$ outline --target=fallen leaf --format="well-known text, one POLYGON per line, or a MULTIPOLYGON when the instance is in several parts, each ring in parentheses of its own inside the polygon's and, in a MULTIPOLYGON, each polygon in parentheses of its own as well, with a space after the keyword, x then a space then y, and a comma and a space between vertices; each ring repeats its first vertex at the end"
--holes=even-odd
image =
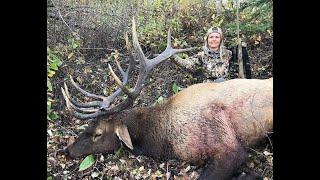
POLYGON ((92 173, 91 176, 93 178, 95 178, 99 176, 99 172, 96 172, 96 171, 92 173))
POLYGON ((163 169, 165 165, 165 163, 163 163, 158 166, 162 169, 163 169))
POLYGON ((82 125, 76 128, 79 130, 85 130, 88 126, 88 124, 83 124, 85 125, 82 125))
POLYGON ((70 59, 74 54, 72 51, 68 56, 67 58, 70 59))
POLYGON ((47 131, 50 137, 54 136, 53 135, 52 131, 50 129, 47 131))
POLYGON ((158 169, 154 174, 155 177, 161 177, 159 178, 163 177, 163 175, 158 169))
POLYGON ((94 164, 95 160, 93 155, 90 155, 86 157, 81 163, 79 169, 79 171, 82 171, 90 167, 94 164))
POLYGON ((273 155, 274 154, 267 151, 264 151, 263 154, 267 156, 273 155))
POLYGON ((117 165, 113 165, 110 169, 112 172, 116 172, 119 171, 119 167, 117 165))
MULTIPOLYGON (((144 162, 143 157, 139 156, 135 158, 137 159, 139 163, 144 162)), ((130 157, 130 156, 129 155, 129 157, 130 157)))
POLYGON ((188 166, 184 169, 186 173, 187 172, 191 169, 191 168, 190 164, 189 166, 188 166))
POLYGON ((254 163, 252 162, 250 162, 248 166, 250 167, 248 168, 254 168, 254 163))
POLYGON ((171 172, 167 172, 166 175, 166 179, 169 180, 170 176, 171 176, 171 172))
POLYGON ((190 176, 190 179, 198 179, 199 175, 196 171, 193 171, 190 176))
POLYGON ((57 162, 56 161, 53 157, 49 157, 47 160, 49 164, 50 163, 52 165, 53 165, 57 162))
POLYGON ((102 154, 100 157, 100 161, 103 162, 104 160, 104 156, 102 154))
POLYGON ((119 161, 123 164, 127 161, 123 159, 119 159, 119 161))
POLYGON ((144 167, 145 166, 141 166, 139 169, 139 171, 141 171, 145 170, 144 167))

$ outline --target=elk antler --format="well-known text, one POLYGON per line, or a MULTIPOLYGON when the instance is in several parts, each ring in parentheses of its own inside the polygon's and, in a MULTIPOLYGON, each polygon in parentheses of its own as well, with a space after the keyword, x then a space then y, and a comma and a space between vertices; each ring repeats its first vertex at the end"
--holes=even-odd
POLYGON ((107 97, 102 96, 98 95, 92 94, 80 88, 73 80, 71 76, 70 77, 71 82, 74 87, 82 93, 87 96, 95 99, 99 99, 103 101, 94 101, 86 103, 80 103, 72 99, 68 91, 67 84, 63 84, 65 88, 61 88, 63 96, 66 102, 68 109, 73 111, 76 117, 80 119, 89 119, 104 115, 111 114, 118 112, 132 105, 133 105, 135 99, 137 98, 145 84, 146 79, 150 72, 156 65, 169 58, 174 54, 189 51, 195 48, 179 49, 173 49, 171 46, 171 38, 170 29, 168 32, 167 42, 167 46, 165 50, 160 54, 156 57, 152 59, 147 59, 144 54, 139 44, 136 30, 136 26, 134 18, 132 20, 132 31, 133 45, 135 52, 135 54, 139 61, 140 65, 138 79, 135 85, 133 90, 129 90, 126 86, 128 80, 128 76, 135 62, 132 51, 131 47, 128 42, 128 38, 126 34, 126 46, 130 53, 130 62, 128 68, 126 72, 123 71, 118 61, 116 60, 117 66, 121 73, 123 78, 122 83, 119 78, 114 72, 110 65, 108 64, 109 70, 115 81, 120 88, 116 90, 113 94, 107 97), (123 92, 128 95, 128 98, 121 102, 117 105, 111 108, 110 105, 114 100, 121 92, 123 92))

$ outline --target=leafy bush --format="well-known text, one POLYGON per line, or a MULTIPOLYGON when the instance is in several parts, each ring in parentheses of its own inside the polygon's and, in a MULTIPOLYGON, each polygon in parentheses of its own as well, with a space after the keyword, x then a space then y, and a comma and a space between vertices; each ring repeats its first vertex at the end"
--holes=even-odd
MULTIPOLYGON (((60 58, 48 47, 47 48, 47 94, 49 95, 53 91, 53 87, 50 78, 52 78, 58 69, 59 66, 61 66, 62 62, 60 58)), ((48 95, 47 100, 47 119, 50 120, 54 120, 60 117, 58 115, 56 112, 52 110, 52 105, 53 99, 51 99, 48 95)))
MULTIPOLYGON (((57 71, 62 62, 60 59, 66 59, 66 65, 76 64, 76 68, 65 68, 66 74, 81 73, 80 69, 90 65, 88 59, 98 65, 101 60, 106 57, 106 54, 110 55, 110 50, 115 51, 115 48, 121 55, 124 50, 123 32, 129 32, 130 37, 131 27, 131 18, 135 16, 139 41, 146 56, 162 52, 166 46, 167 32, 170 28, 172 36, 172 46, 175 48, 198 47, 203 45, 203 38, 207 30, 212 26, 220 26, 224 32, 225 38, 225 45, 229 47, 233 46, 236 42, 237 35, 236 8, 233 0, 228 0, 223 4, 222 11, 217 11, 216 5, 216 1, 190 0, 158 0, 146 1, 142 0, 98 1, 74 1, 62 0, 57 2, 55 7, 48 3, 48 46, 53 48, 48 48, 47 68, 48 72, 47 83, 48 92, 52 92, 55 87, 51 79, 57 71), (64 17, 64 22, 60 19, 64 17), (71 28, 74 33, 70 33, 71 28), (60 17, 57 9, 59 9, 60 17), (97 50, 95 48, 104 50, 97 50)), ((266 37, 272 37, 273 19, 273 0, 243 0, 240 6, 240 34, 244 41, 250 44, 259 44, 266 37)), ((48 102, 48 114, 51 114, 51 104, 53 101, 48 102)), ((189 56, 192 52, 187 52, 182 56, 189 56)), ((57 116, 51 115, 54 119, 57 116)))
MULTIPOLYGON (((273 2, 270 0, 247 0, 240 4, 240 8, 239 12, 240 16, 240 35, 244 41, 249 42, 257 42, 256 36, 257 37, 261 36, 266 37, 270 37, 272 33, 273 29, 273 2)), ((236 41, 237 24, 236 19, 236 8, 230 8, 223 12, 223 17, 226 21, 222 26, 226 31, 225 35, 226 35, 227 44, 231 45, 235 45, 236 41)))

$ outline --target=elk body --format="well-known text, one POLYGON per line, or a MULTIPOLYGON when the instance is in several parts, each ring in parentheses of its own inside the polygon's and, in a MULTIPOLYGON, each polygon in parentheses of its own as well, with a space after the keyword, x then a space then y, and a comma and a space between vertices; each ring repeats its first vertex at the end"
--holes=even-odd
MULTIPOLYGON (((90 123, 88 127, 67 149, 71 157, 78 157, 94 153, 111 153, 118 149, 122 142, 135 153, 150 156, 156 158, 178 158, 199 165, 207 163, 206 168, 199 178, 204 179, 229 179, 232 174, 245 160, 245 147, 250 146, 264 138, 267 132, 272 131, 273 125, 273 78, 263 80, 255 79, 236 79, 225 81, 221 83, 203 83, 190 86, 168 99, 165 103, 147 107, 137 107, 128 109, 141 90, 146 76, 143 72, 150 70, 147 63, 145 70, 140 71, 138 81, 133 91, 126 88, 127 77, 128 73, 124 73, 120 67, 123 77, 122 83, 113 72, 114 77, 121 88, 113 94, 118 95, 121 91, 128 94, 128 99, 111 109, 109 104, 115 97, 96 97, 104 100, 100 102, 93 102, 86 104, 77 103, 68 95, 67 85, 62 91, 69 108, 74 110, 77 117, 84 119, 95 118, 90 123), (92 109, 95 105, 99 108, 92 109)), ((88 95, 95 96, 86 92, 77 86, 72 80, 76 88, 88 95)), ((144 57, 141 53, 140 64, 153 61, 149 60, 141 62, 144 57)), ((169 55, 160 54, 165 60, 169 55)), ((138 44, 134 38, 134 44, 138 44)), ((133 27, 133 37, 135 32, 133 27)))

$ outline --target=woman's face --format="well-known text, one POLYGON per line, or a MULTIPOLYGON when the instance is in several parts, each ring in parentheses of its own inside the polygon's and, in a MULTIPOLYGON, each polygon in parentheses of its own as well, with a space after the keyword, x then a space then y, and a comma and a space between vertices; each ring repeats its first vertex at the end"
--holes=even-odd
POLYGON ((210 34, 209 33, 208 40, 208 47, 211 49, 215 51, 218 50, 221 42, 221 37, 219 33, 214 32, 210 34))

